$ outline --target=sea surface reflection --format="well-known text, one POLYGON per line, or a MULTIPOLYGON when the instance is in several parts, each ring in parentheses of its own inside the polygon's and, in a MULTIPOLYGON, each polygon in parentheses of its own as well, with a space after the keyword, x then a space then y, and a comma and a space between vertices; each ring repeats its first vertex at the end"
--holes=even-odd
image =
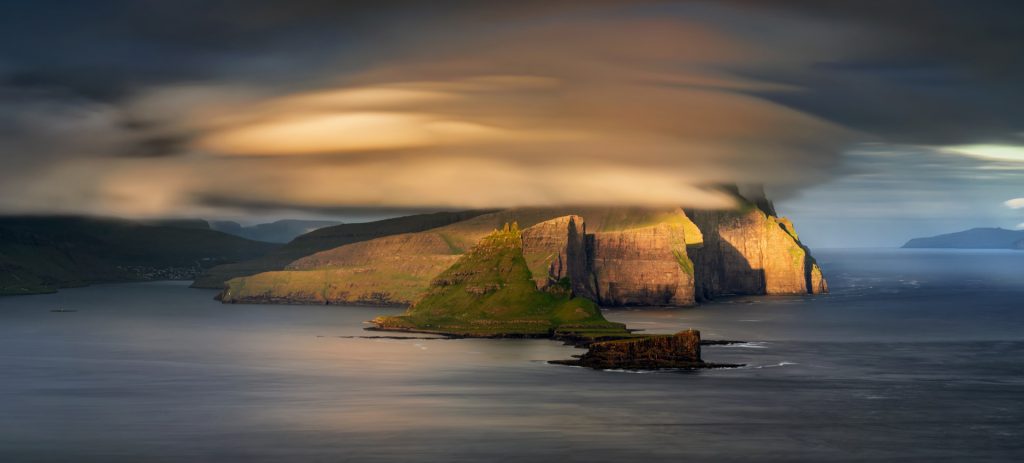
POLYGON ((359 307, 222 305, 212 300, 214 293, 177 283, 100 285, 38 296, 0 298, 0 461, 150 462, 419 461, 705 461, 1021 461, 1024 452, 1024 252, 872 250, 816 252, 834 289, 832 295, 800 298, 746 297, 729 299, 696 308, 608 310, 608 317, 651 332, 672 332, 689 326, 702 330, 704 338, 748 341, 739 345, 705 347, 705 360, 748 364, 746 368, 694 372, 624 373, 549 365, 544 362, 578 353, 575 348, 544 340, 365 339, 364 320, 400 310, 359 307))

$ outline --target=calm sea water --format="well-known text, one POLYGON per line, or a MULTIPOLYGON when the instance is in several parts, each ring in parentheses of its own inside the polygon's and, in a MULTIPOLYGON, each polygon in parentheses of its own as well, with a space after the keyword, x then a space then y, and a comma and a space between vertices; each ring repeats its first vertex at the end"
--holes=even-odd
POLYGON ((0 462, 68 461, 81 462, 532 461, 587 462, 614 461, 1024 461, 1024 252, 884 251, 817 251, 834 291, 828 296, 788 298, 739 298, 688 309, 639 309, 607 311, 609 318, 654 332, 671 332, 688 326, 701 329, 705 338, 744 340, 748 344, 704 348, 705 360, 748 364, 747 368, 693 372, 625 373, 549 365, 543 362, 579 353, 576 349, 544 340, 359 339, 366 319, 398 310, 354 307, 223 305, 211 300, 215 292, 191 289, 180 283, 103 285, 38 296, 0 298, 0 462), (78 312, 52 313, 58 307, 78 312))

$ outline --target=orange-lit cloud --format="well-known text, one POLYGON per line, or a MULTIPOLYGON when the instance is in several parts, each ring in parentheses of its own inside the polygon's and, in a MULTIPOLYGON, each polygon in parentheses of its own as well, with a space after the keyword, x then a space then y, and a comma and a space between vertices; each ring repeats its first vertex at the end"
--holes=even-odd
MULTIPOLYGON (((62 207, 99 210, 128 215, 155 215, 206 212, 202 199, 212 197, 293 205, 297 208, 346 207, 465 208, 560 205, 677 205, 699 207, 730 207, 731 200, 711 187, 731 183, 767 183, 786 190, 824 179, 841 149, 866 136, 756 95, 763 92, 801 92, 800 88, 745 76, 742 70, 800 67, 818 58, 816 49, 798 56, 704 24, 682 20, 638 19, 551 21, 474 36, 474 41, 435 41, 426 52, 407 52, 353 72, 342 73, 313 88, 202 84, 160 86, 139 92, 122 106, 125 118, 158 123, 152 133, 123 135, 123 141, 185 133, 179 155, 156 159, 87 157, 49 169, 20 191, 44 192, 59 185, 63 194, 46 199, 62 207)), ((28 194, 7 202, 6 208, 37 207, 38 197, 28 194)), ((110 131, 117 131, 118 120, 109 120, 110 131)))

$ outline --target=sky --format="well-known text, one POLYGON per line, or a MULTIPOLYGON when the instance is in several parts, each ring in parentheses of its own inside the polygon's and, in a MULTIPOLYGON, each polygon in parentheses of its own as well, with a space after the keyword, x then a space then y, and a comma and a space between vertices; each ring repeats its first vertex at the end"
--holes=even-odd
POLYGON ((981 226, 1024 227, 1024 27, 1024 3, 1016 1, 841 1, 817 0, 420 2, 250 1, 34 1, 0 2, 0 214, 89 214, 132 217, 201 217, 251 222, 286 217, 325 217, 354 221, 430 210, 555 205, 624 205, 723 208, 733 204, 720 185, 764 185, 782 213, 794 219, 803 239, 813 246, 892 246, 914 237, 981 226))

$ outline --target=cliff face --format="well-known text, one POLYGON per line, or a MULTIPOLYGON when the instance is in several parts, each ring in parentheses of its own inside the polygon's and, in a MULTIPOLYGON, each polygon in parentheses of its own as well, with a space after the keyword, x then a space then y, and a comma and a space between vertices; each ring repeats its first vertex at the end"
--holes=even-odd
POLYGON ((602 305, 609 306, 638 305, 672 305, 683 306, 695 304, 693 264, 687 254, 685 233, 683 227, 674 224, 662 223, 657 225, 636 229, 594 233, 590 242, 589 251, 591 270, 596 289, 595 299, 602 305))
POLYGON ((697 300, 707 300, 719 295, 755 295, 759 294, 778 295, 815 294, 827 292, 827 285, 817 265, 807 250, 800 242, 789 219, 774 217, 755 207, 749 207, 742 211, 687 211, 703 233, 703 245, 690 250, 695 266, 697 300))
POLYGON ((556 361, 551 363, 581 366, 598 369, 616 369, 639 370, 682 368, 702 368, 708 366, 701 360, 700 339, 700 332, 695 330, 685 330, 670 336, 655 336, 590 343, 587 352, 579 356, 577 360, 556 361))
POLYGON ((561 291, 608 306, 639 305, 683 306, 729 294, 802 294, 827 292, 827 285, 812 257, 800 243, 791 223, 751 205, 741 211, 694 211, 615 208, 517 209, 481 215, 464 221, 426 231, 384 237, 330 249, 293 261, 284 271, 268 272, 229 281, 222 297, 225 302, 258 302, 412 304, 428 290, 431 279, 443 272, 492 230, 514 221, 529 227, 522 231, 522 253, 536 288, 545 291, 561 291))
POLYGON ((523 254, 538 289, 545 289, 566 281, 577 293, 588 295, 592 293, 589 287, 589 279, 586 274, 585 226, 583 217, 576 215, 569 215, 541 222, 522 231, 523 254))
POLYGON ((545 289, 563 282, 569 287, 574 295, 588 298, 606 306, 645 305, 692 305, 694 301, 693 265, 687 254, 687 233, 699 233, 682 211, 676 210, 666 215, 656 224, 621 230, 588 233, 584 218, 577 215, 565 216, 539 223, 523 231, 523 245, 524 255, 539 289, 545 289))

